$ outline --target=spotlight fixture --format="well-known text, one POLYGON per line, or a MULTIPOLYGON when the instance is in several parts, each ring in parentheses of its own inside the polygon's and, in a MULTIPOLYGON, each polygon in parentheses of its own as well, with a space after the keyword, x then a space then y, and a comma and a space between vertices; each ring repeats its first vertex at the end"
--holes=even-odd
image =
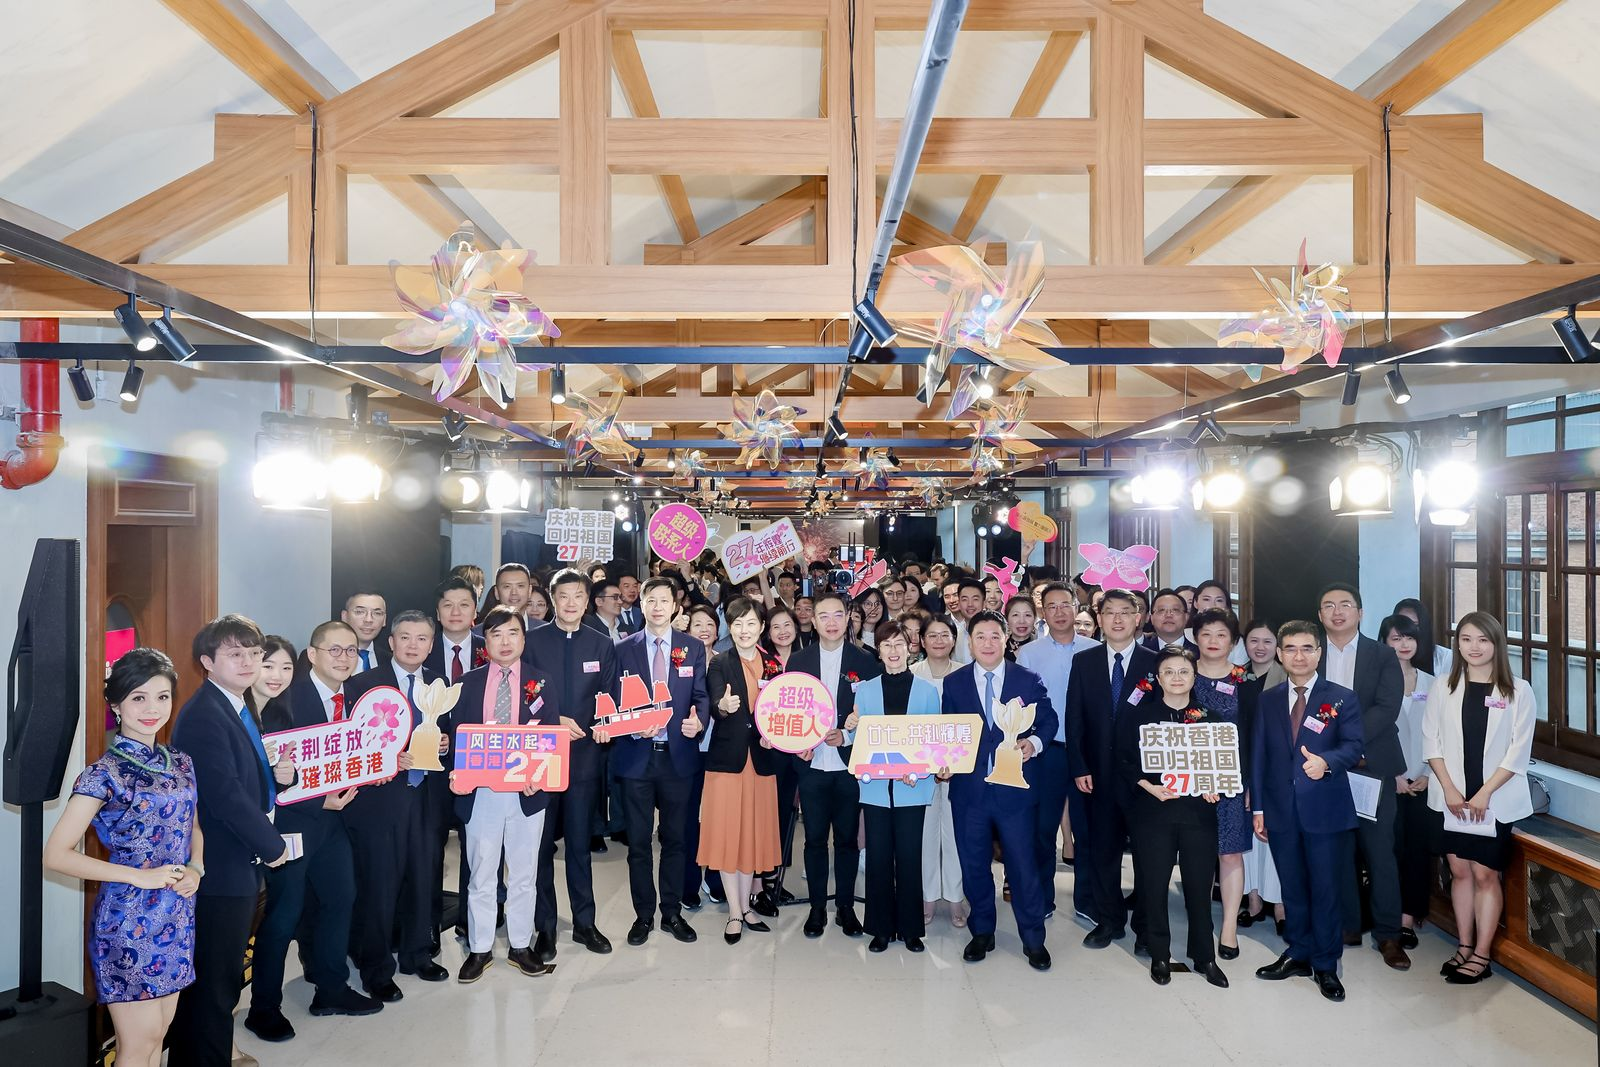
POLYGON ((156 347, 157 341, 148 324, 138 313, 135 299, 130 293, 127 302, 115 309, 114 316, 137 351, 142 353, 151 351, 156 347))
POLYGON ((623 519, 627 517, 629 513, 629 506, 625 503, 619 503, 613 509, 613 513, 618 520, 623 519))
POLYGON ((1345 466, 1329 484, 1329 502, 1331 510, 1338 516, 1375 516, 1392 514, 1391 481, 1387 470, 1371 462, 1357 460, 1345 466))
POLYGON ((886 347, 893 344, 897 338, 897 331, 880 312, 870 298, 865 298, 856 305, 854 310, 858 325, 866 331, 877 345, 886 347))
POLYGON ((448 411, 440 418, 447 439, 453 444, 459 442, 464 435, 468 422, 467 418, 463 414, 453 411, 448 411))
POLYGON ((563 405, 567 402, 565 369, 563 364, 557 364, 551 371, 551 391, 550 400, 552 404, 563 405))
POLYGON ((845 426, 837 413, 829 415, 826 425, 824 444, 826 446, 841 445, 846 441, 848 436, 845 426))
POLYGON ((472 471, 460 470, 451 470, 445 472, 441 482, 441 495, 447 507, 454 511, 476 511, 482 506, 484 495, 484 480, 480 475, 472 471))
POLYGON ((865 363, 873 347, 872 335, 863 327, 857 326, 851 334, 846 355, 850 364, 865 363))
POLYGON ((1586 337, 1576 316, 1576 308, 1571 306, 1565 316, 1553 321, 1552 326, 1568 356, 1574 363, 1591 362, 1600 357, 1595 345, 1586 337))
POLYGON ((531 501, 533 485, 532 479, 523 477, 518 472, 501 469, 489 472, 485 482, 484 493, 485 511, 492 514, 526 512, 531 501))
POLYGON ((1398 405, 1404 405, 1410 402, 1412 395, 1403 378, 1398 366, 1389 370, 1385 376, 1385 381, 1392 399, 1398 405))
POLYGON ((1438 526, 1463 526, 1470 518, 1478 482, 1476 469, 1472 465, 1455 460, 1443 460, 1424 469, 1418 469, 1414 477, 1414 493, 1418 514, 1425 510, 1431 523, 1438 526))
POLYGON ((144 374, 144 369, 138 366, 136 360, 130 358, 119 392, 120 399, 127 403, 136 403, 141 393, 144 374))
POLYGON ((150 321, 149 326, 150 330, 176 362, 185 362, 196 355, 196 348, 178 332, 171 320, 171 309, 163 308, 162 317, 150 321))
POLYGON ((369 458, 359 453, 345 453, 335 458, 328 466, 328 489, 337 502, 351 504, 377 501, 381 491, 384 477, 384 471, 369 458))
POLYGON ((1181 467, 1156 458, 1148 468, 1133 478, 1129 485, 1131 500, 1136 507, 1148 510, 1168 511, 1175 510, 1183 496, 1185 481, 1181 467))
POLYGON ((1354 407, 1357 403, 1361 380, 1360 371, 1351 366, 1346 373, 1341 401, 1342 407, 1354 407))
POLYGON ((667 463, 668 470, 675 470, 677 465, 675 449, 669 449, 667 463))
POLYGON ((1228 468, 1215 471, 1196 480, 1192 487, 1192 503, 1196 511, 1227 513, 1240 511, 1248 489, 1245 480, 1236 469, 1228 468))
POLYGON ((68 375, 71 386, 78 401, 84 403, 91 403, 97 398, 93 382, 89 379, 83 360, 79 356, 75 366, 69 369, 68 375))
POLYGON ((291 449, 272 453, 257 459, 252 472, 252 488, 255 499, 265 508, 276 510, 326 510, 327 469, 311 452, 300 449, 291 449))
POLYGON ((1220 426, 1211 412, 1205 412, 1198 417, 1195 425, 1187 437, 1188 444, 1192 447, 1198 447, 1208 436, 1218 442, 1222 442, 1226 437, 1226 433, 1220 426))

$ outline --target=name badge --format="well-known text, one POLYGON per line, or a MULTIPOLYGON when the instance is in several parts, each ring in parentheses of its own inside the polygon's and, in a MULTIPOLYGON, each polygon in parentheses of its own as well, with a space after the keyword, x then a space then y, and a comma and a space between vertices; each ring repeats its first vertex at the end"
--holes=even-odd
POLYGON ((1428 694, 1425 692, 1414 692, 1410 695, 1410 699, 1417 701, 1426 701, 1428 694))
POLYGON ((1308 718, 1303 721, 1303 725, 1308 729, 1315 733, 1320 734, 1325 730, 1325 724, 1321 721, 1314 718, 1308 718))
POLYGON ((857 692, 860 682, 853 682, 849 684, 853 693, 857 692))
POLYGON ((758 690, 765 689, 769 683, 770 680, 765 678, 758 680, 758 690))
POLYGON ((583 661, 582 668, 583 673, 598 673, 600 669, 600 665, 598 661, 583 661))
POLYGON ((535 714, 542 707, 543 701, 542 696, 536 698, 529 704, 529 710, 530 714, 535 714))
POLYGON ((1137 705, 1144 697, 1146 691, 1136 688, 1127 699, 1128 704, 1131 706, 1137 705))
POLYGON ((1218 693, 1225 695, 1231 695, 1235 693, 1236 689, 1233 684, 1226 682, 1218 682, 1215 687, 1218 693))
POLYGON ((677 668, 677 673, 680 678, 692 678, 693 676, 694 670, 692 666, 681 666, 677 668))
POLYGON ((1504 698, 1494 697, 1486 698, 1485 704, 1487 708, 1494 709, 1500 709, 1502 710, 1507 708, 1507 702, 1504 698))

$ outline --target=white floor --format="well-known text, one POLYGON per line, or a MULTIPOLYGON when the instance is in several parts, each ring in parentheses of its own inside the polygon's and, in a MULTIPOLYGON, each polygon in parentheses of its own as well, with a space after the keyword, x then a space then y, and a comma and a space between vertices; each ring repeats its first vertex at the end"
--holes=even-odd
MULTIPOLYGON (((299 1035, 287 1044, 267 1045, 237 1025, 239 1046, 266 1066, 422 1063, 453 1067, 512 1065, 816 1064, 829 1056, 855 1064, 900 1063, 912 1057, 962 1065, 1135 1062, 1178 1065, 1241 1064, 1572 1064, 1596 1062, 1596 1035, 1590 1023, 1502 972, 1477 987, 1448 987, 1436 973, 1452 947, 1429 927, 1408 974, 1389 971, 1371 948, 1346 949, 1342 973, 1349 997, 1342 1005, 1325 1002, 1309 979, 1267 984, 1252 977, 1282 949, 1269 924, 1242 931, 1240 959, 1223 963, 1232 988, 1217 990, 1193 974, 1176 974, 1166 989, 1153 985, 1129 938, 1102 952, 1082 948, 1083 928, 1063 913, 1049 922, 1053 970, 1036 974, 1023 960, 1008 906, 1002 903, 997 953, 975 966, 960 959, 969 934, 951 927, 942 908, 928 933, 926 953, 912 956, 897 944, 878 956, 831 925, 819 941, 803 937, 804 906, 785 908, 768 935, 748 933, 737 947, 722 943, 723 913, 715 903, 689 917, 701 940, 684 946, 657 929, 642 949, 625 945, 633 915, 626 884, 625 850, 615 844, 594 862, 599 925, 616 947, 601 957, 571 943, 564 913, 555 973, 538 979, 522 976, 504 961, 504 937, 496 947, 497 962, 476 985, 430 984, 399 976, 406 999, 369 1018, 310 1018, 310 988, 298 978, 286 989, 285 1010, 299 1035)), ((439 962, 455 973, 464 949, 449 935, 439 962)), ((1057 876, 1059 900, 1070 901, 1072 873, 1063 866, 1057 876)), ((1183 918, 1174 895, 1174 943, 1182 952, 1183 918)))

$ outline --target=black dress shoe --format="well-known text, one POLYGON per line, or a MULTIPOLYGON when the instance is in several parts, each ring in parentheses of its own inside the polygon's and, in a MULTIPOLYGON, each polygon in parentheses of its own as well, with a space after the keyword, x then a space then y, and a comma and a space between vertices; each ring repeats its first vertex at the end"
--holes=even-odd
POLYGON ((681 905, 684 909, 692 912, 697 911, 704 905, 698 893, 684 896, 681 901, 681 905))
POLYGON ((804 936, 814 939, 822 936, 825 930, 826 922, 826 911, 814 908, 810 913, 803 927, 804 936))
POLYGON ((1106 924, 1100 923, 1093 927, 1085 936, 1082 943, 1086 947, 1093 949, 1103 949, 1110 946, 1117 936, 1116 932, 1106 924))
POLYGON ((963 952, 963 959, 967 962, 979 962, 985 959, 987 953, 994 950, 995 946, 994 934, 974 934, 963 952))
POLYGON ((1245 909, 1241 909, 1237 917, 1237 925, 1242 928, 1247 928, 1258 922, 1265 921, 1265 911, 1252 913, 1245 909))
POLYGON ((441 982, 447 980, 449 976, 448 972, 445 968, 430 960, 414 968, 400 967, 400 973, 414 976, 425 982, 441 982))
POLYGON ((1144 939, 1136 937, 1134 944, 1134 955, 1141 957, 1145 957, 1149 955, 1148 945, 1144 939))
POLYGON ((493 958, 491 953, 468 953, 457 975, 458 982, 465 984, 474 982, 481 978, 485 970, 493 964, 493 958))
POLYGON ((536 977, 550 974, 555 968, 554 964, 545 963, 541 961, 530 946, 518 949, 512 949, 508 955, 508 960, 511 965, 524 975, 531 977, 536 977))
POLYGON ((1240 954, 1240 950, 1237 945, 1231 946, 1219 942, 1217 946, 1217 953, 1223 960, 1233 960, 1238 958, 1240 954))
POLYGON ((604 835, 595 835, 591 837, 590 848, 591 853, 608 853, 608 847, 604 835))
POLYGON ((780 911, 768 891, 764 889, 754 896, 751 905, 751 909, 754 913, 767 917, 776 917, 780 911))
POLYGON ((635 947, 644 945, 653 929, 653 924, 649 920, 639 919, 631 925, 626 939, 628 944, 635 947))
POLYGON ((780 888, 777 901, 780 906, 796 902, 799 898, 793 893, 785 888, 780 888))
POLYGON ((858 937, 863 934, 864 929, 852 908, 842 908, 837 911, 835 922, 848 937, 858 937))
POLYGON ((1031 967, 1039 971, 1048 971, 1051 966, 1051 957, 1046 947, 1041 945, 1034 948, 1024 947, 1024 955, 1031 967))
MULTIPOLYGON (((609 954, 612 950, 612 946, 608 939, 594 926, 575 928, 573 932, 573 941, 596 954, 609 954)), ((550 958, 554 957, 554 946, 550 945, 550 958)), ((541 953, 540 959, 546 959, 541 953)))
POLYGON ((682 943, 694 943, 697 939, 697 935, 693 929, 681 915, 675 915, 670 918, 661 920, 661 928, 669 933, 678 941, 682 943))
POLYGON ((618 843, 626 847, 628 844, 628 834, 624 831, 616 831, 609 836, 612 842, 618 843))
POLYGON ((1413 928, 1402 928, 1398 939, 1400 944, 1404 949, 1411 950, 1415 950, 1419 945, 1419 941, 1416 933, 1413 928))
POLYGON ((874 936, 870 941, 868 947, 869 951, 875 953, 882 953, 887 950, 889 943, 888 939, 881 936, 874 936))
POLYGON ((1197 968, 1210 985, 1220 988, 1229 988, 1229 981, 1216 962, 1212 961, 1202 967, 1197 968))
POLYGON ((725 943, 731 946, 736 944, 741 940, 743 924, 742 920, 735 919, 729 920, 725 927, 724 936, 725 943), (736 928, 730 931, 729 927, 736 928))
POLYGON ((391 980, 379 983, 373 988, 368 989, 369 996, 383 1003, 393 1003, 403 999, 403 991, 391 980))
POLYGON ((1149 970, 1151 978, 1156 984, 1166 986, 1171 980, 1170 961, 1165 959, 1152 960, 1149 970))
POLYGON ((744 928, 752 932, 763 933, 771 932, 771 927, 767 924, 758 920, 752 920, 747 913, 743 920, 744 928))
POLYGON ((1310 977, 1314 971, 1308 962, 1294 959, 1285 952, 1276 962, 1257 969, 1255 973, 1258 978, 1275 981, 1296 977, 1310 977))
POLYGON ((922 939, 915 937, 906 937, 903 943, 907 951, 914 953, 920 953, 926 950, 922 939))
POLYGON ((457 923, 454 928, 454 934, 458 939, 465 940, 468 938, 468 929, 464 923, 457 923))
POLYGON ((314 1016, 346 1015, 351 1016, 364 1016, 374 1014, 382 1010, 383 1004, 378 1000, 361 994, 347 987, 326 997, 320 991, 314 995, 310 1007, 310 1013, 314 1016))
POLYGON ((552 962, 556 956, 557 952, 554 935, 547 933, 538 933, 533 946, 533 951, 540 961, 546 963, 552 962))
POLYGON ((260 1013, 252 1012, 248 1014, 244 1024, 247 1029, 263 1041, 272 1042, 283 1042, 295 1038, 295 1030, 280 1010, 260 1013))
POLYGON ((430 939, 429 952, 430 957, 437 957, 442 950, 440 932, 436 930, 432 932, 430 939))
POLYGON ((1315 971, 1314 978, 1322 996, 1330 1001, 1341 1002, 1345 999, 1345 990, 1336 973, 1332 971, 1315 971))

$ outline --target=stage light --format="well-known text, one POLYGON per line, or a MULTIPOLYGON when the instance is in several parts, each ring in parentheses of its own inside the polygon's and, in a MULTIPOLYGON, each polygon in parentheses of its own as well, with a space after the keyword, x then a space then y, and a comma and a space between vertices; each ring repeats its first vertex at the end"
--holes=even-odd
POLYGON ((1595 346, 1584 333, 1576 315, 1576 307, 1571 307, 1566 315, 1553 321, 1552 326, 1568 356, 1575 363, 1595 361, 1600 356, 1595 346))
POLYGON ((252 471, 252 488, 254 497, 264 507, 275 510, 324 510, 327 493, 327 473, 324 465, 308 452, 297 449, 277 452, 258 459, 252 471))
POLYGON ((532 480, 508 470, 494 470, 488 474, 485 484, 484 496, 486 513, 500 514, 526 511, 532 494, 532 480))
POLYGON ((993 398, 995 394, 995 387, 990 378, 992 365, 984 365, 978 373, 979 379, 976 388, 977 397, 986 400, 993 398))
POLYGON ((862 299, 854 309, 858 324, 866 331, 877 345, 886 347, 893 344, 897 338, 897 331, 881 313, 870 299, 862 299))
POLYGON ((130 294, 126 303, 117 307, 114 312, 114 316, 137 351, 142 353, 151 351, 156 347, 157 341, 148 324, 138 313, 135 298, 130 294))
POLYGON ((550 400, 553 405, 564 405, 567 399, 566 390, 566 379, 564 365, 558 364, 552 369, 551 380, 551 391, 550 400))
POLYGON ((1374 516, 1391 514, 1391 484, 1388 471, 1373 463, 1357 461, 1347 466, 1329 483, 1329 501, 1331 510, 1339 516, 1374 516))
POLYGON ((71 386, 78 401, 84 403, 91 403, 97 398, 93 382, 89 378, 81 356, 76 360, 76 365, 68 370, 68 375, 71 386))
POLYGON ((1440 526, 1461 526, 1469 520, 1477 489, 1477 471, 1472 465, 1455 460, 1446 460, 1426 469, 1419 469, 1414 476, 1414 490, 1419 514, 1425 509, 1432 524, 1440 526))
POLYGON ((621 524, 622 531, 626 533, 632 533, 635 523, 630 519, 624 519, 621 524))
POLYGON ((1385 381, 1392 399, 1398 405, 1404 405, 1410 402, 1412 395, 1403 378, 1399 367, 1394 367, 1385 374, 1385 381))
POLYGON ((643 484, 643 476, 636 474, 632 478, 632 482, 635 486, 639 486, 643 484))
POLYGON ((197 350, 189 341, 180 334, 172 322, 170 309, 163 308, 162 317, 150 321, 149 326, 151 331, 176 362, 185 362, 195 356, 197 350))
POLYGON ((448 411, 440 418, 447 439, 453 444, 459 442, 464 434, 468 423, 467 417, 458 412, 448 411))
POLYGON ((843 444, 847 439, 848 435, 845 427, 837 413, 829 416, 826 425, 824 445, 831 446, 843 444))
POLYGON ((1230 468, 1212 473, 1195 481, 1192 488, 1192 502, 1195 510, 1226 513, 1238 510, 1245 499, 1247 487, 1244 478, 1236 471, 1230 468))
POLYGON ((865 363, 873 347, 873 340, 871 334, 863 327, 857 326, 851 334, 847 350, 847 358, 850 364, 865 363))
POLYGON ((346 453, 335 458, 328 466, 328 486, 332 496, 339 502, 352 504, 375 501, 379 497, 383 483, 384 471, 367 457, 357 453, 346 453))
POLYGON ((441 482, 441 495, 447 507, 453 510, 476 510, 481 504, 485 493, 482 476, 470 471, 446 471, 441 482))
POLYGON ((1352 407, 1356 405, 1358 398, 1361 381, 1360 372, 1351 366, 1346 373, 1341 401, 1342 407, 1352 407))
POLYGON ((616 505, 613 509, 613 513, 618 520, 623 519, 627 517, 629 513, 629 508, 627 504, 623 503, 616 505))
POLYGON ((1151 467, 1133 478, 1129 486, 1132 501, 1136 507, 1152 510, 1175 510, 1183 495, 1185 483, 1181 470, 1176 467, 1167 465, 1159 465, 1151 467))
POLYGON ((999 536, 1002 531, 1002 526, 998 523, 992 525, 991 530, 992 535, 999 536))
POLYGON ((120 399, 124 402, 129 403, 137 402, 141 393, 144 374, 143 369, 137 365, 136 360, 130 359, 119 392, 120 399))
POLYGON ((981 524, 976 527, 976 533, 979 538, 986 538, 988 535, 989 526, 981 524))
POLYGON ((669 449, 667 464, 668 470, 675 470, 677 465, 675 453, 675 449, 669 449))
POLYGON ((1003 523, 1008 520, 1010 511, 1010 506, 1002 505, 996 510, 996 518, 1003 523))
POLYGON ((653 492, 653 496, 656 498, 660 498, 663 496, 663 492, 661 488, 657 487, 653 492))

